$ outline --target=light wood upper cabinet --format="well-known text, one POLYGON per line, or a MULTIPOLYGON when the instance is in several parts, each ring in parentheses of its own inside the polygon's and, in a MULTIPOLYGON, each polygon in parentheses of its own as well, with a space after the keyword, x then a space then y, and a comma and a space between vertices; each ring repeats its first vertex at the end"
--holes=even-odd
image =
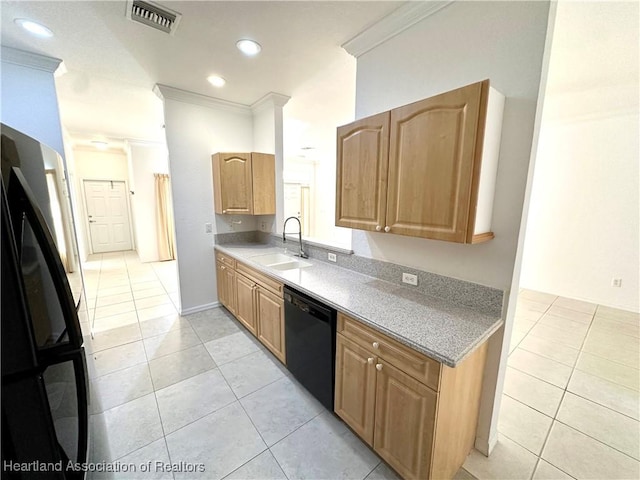
POLYGON ((215 213, 222 214, 249 214, 254 215, 275 214, 275 155, 252 152, 253 153, 217 153, 212 156, 212 165, 215 213))
POLYGON ((499 149, 504 97, 489 87, 489 81, 485 80, 346 125, 338 128, 338 141, 336 225, 340 226, 463 243, 476 243, 493 238, 490 228, 499 149), (375 125, 383 138, 385 115, 388 115, 388 139, 374 138, 375 125), (362 140, 351 140, 362 130, 362 140), (371 207, 372 199, 376 200, 377 211, 371 207))
POLYGON ((252 161, 252 176, 253 198, 253 215, 260 215, 275 214, 275 156, 271 154, 257 153, 251 153, 252 161))
POLYGON ((257 294, 257 335, 259 340, 282 362, 286 364, 285 347, 284 303, 283 299, 278 297, 264 288, 258 285, 257 294))
POLYGON ((338 166, 336 184, 336 226, 370 230, 380 230, 384 224, 387 198, 387 178, 389 127, 390 112, 381 113, 338 128, 337 139, 337 150, 338 166))

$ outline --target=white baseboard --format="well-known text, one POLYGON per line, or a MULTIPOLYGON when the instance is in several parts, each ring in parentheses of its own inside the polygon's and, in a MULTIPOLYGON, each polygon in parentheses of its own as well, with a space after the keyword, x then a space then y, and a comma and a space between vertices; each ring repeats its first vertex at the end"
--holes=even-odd
POLYGON ((221 306, 221 302, 213 302, 211 303, 197 306, 185 309, 181 309, 180 311, 180 315, 187 315, 199 312, 217 307, 221 306))
POLYGON ((498 435, 496 434, 488 438, 484 438, 476 437, 474 446, 476 450, 477 450, 484 455, 488 457, 491 453, 496 445, 498 440, 498 435))

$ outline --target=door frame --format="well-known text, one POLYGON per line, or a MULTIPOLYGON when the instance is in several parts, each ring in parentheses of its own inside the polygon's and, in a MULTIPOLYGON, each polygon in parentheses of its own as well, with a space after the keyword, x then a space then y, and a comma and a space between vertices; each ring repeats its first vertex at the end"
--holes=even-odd
POLYGON ((135 241, 133 219, 130 198, 131 191, 129 190, 128 181, 124 179, 88 178, 80 178, 81 185, 83 212, 84 215, 83 224, 86 234, 87 243, 89 254, 94 254, 89 222, 88 219, 88 212, 86 196, 85 183, 86 181, 105 182, 119 182, 124 183, 126 196, 125 194, 126 206, 129 219, 129 230, 131 246, 131 250, 137 251, 135 241))

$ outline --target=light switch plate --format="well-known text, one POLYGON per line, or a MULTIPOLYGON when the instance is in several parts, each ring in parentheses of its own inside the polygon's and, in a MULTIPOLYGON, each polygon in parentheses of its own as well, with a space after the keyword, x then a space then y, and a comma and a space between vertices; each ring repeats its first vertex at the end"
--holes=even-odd
POLYGON ((402 282, 408 284, 416 286, 418 285, 417 275, 406 273, 403 272, 402 277, 402 282))
POLYGON ((212 233, 212 223, 205 223, 205 233, 212 233))

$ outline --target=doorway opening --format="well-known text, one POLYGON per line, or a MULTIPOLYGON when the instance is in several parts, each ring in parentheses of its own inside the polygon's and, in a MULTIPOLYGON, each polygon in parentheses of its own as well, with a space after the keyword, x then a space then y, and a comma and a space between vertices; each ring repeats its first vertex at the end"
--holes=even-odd
POLYGON ((132 241, 126 183, 120 180, 84 180, 83 183, 89 238, 92 253, 101 253, 130 250, 132 249, 132 241))

